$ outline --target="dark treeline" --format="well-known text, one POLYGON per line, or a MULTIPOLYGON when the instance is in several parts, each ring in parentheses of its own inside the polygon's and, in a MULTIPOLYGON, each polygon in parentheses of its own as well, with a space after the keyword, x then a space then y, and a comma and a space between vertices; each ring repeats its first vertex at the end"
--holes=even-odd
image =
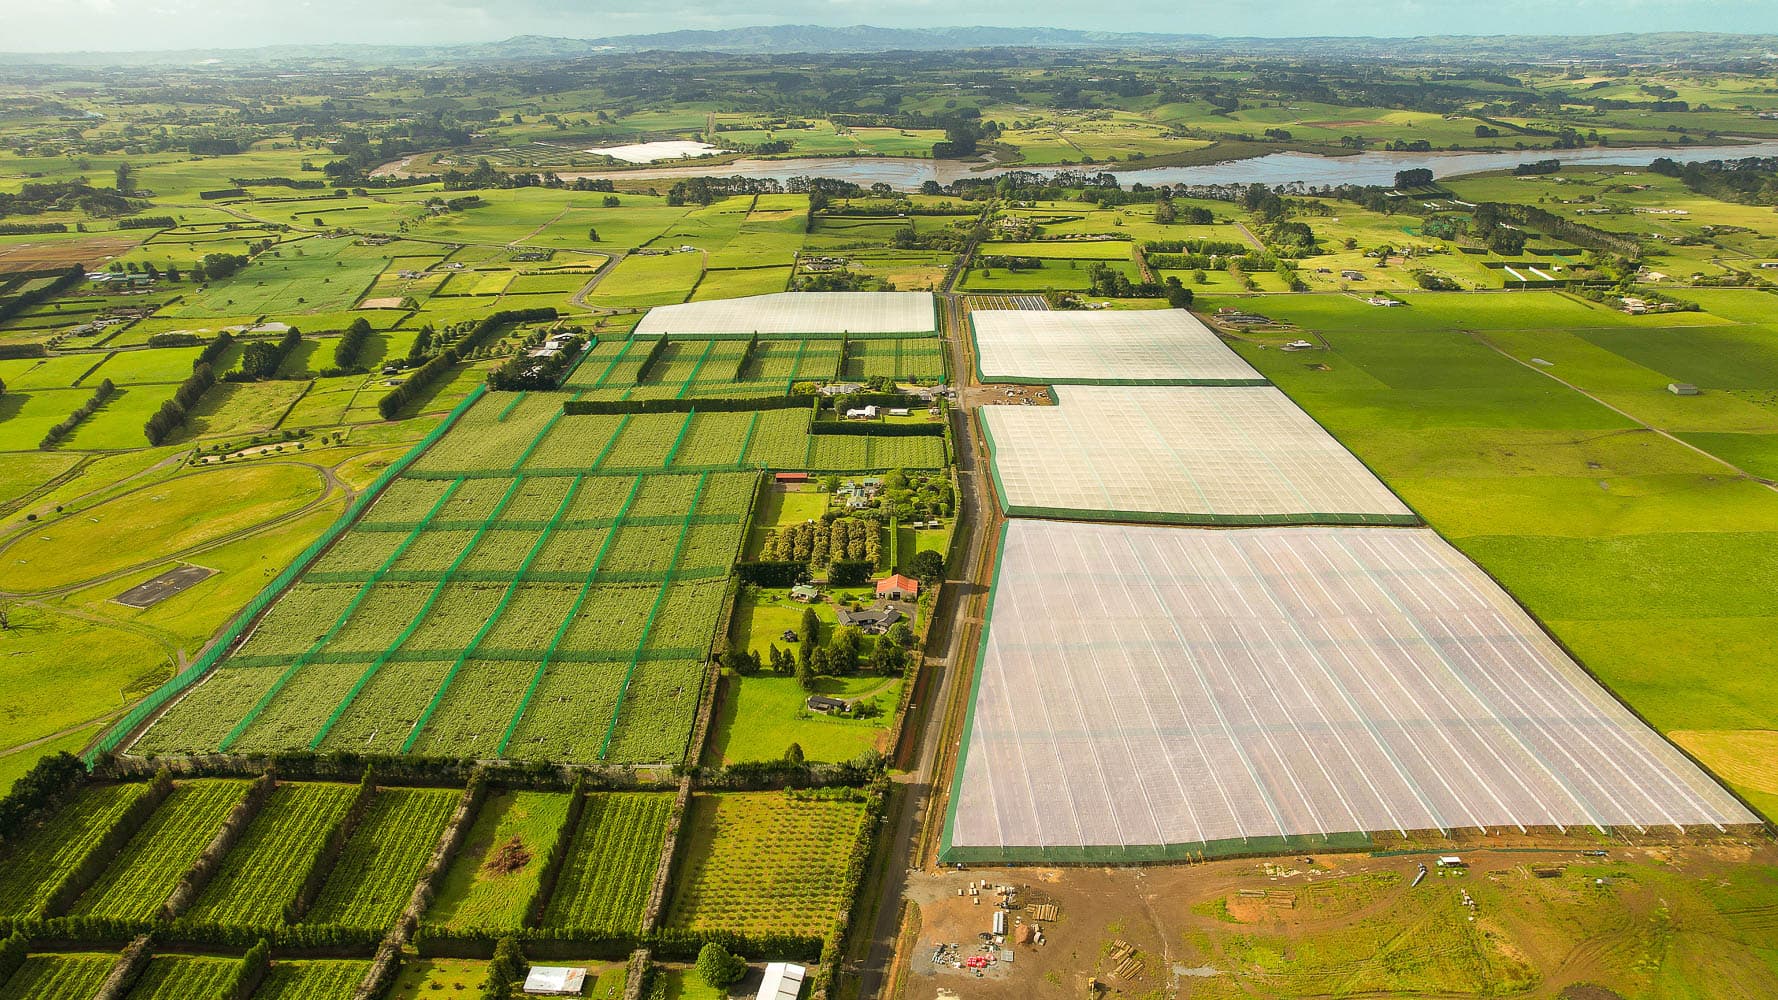
POLYGON ((58 443, 78 426, 115 394, 116 388, 110 379, 105 379, 95 389, 92 395, 68 417, 50 428, 38 446, 43 449, 49 449, 58 443))
POLYGON ((1651 172, 1678 179, 1691 191, 1724 201, 1758 205, 1778 205, 1778 157, 1752 157, 1734 160, 1695 161, 1682 164, 1664 156, 1653 161, 1650 166, 1651 172))

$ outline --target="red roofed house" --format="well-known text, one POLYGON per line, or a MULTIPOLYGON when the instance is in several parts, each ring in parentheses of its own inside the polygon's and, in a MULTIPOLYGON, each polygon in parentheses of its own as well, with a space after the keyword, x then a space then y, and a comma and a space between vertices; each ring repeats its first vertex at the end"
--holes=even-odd
POLYGON ((893 600, 912 600, 918 596, 919 582, 904 575, 895 574, 877 582, 876 593, 878 597, 893 600))

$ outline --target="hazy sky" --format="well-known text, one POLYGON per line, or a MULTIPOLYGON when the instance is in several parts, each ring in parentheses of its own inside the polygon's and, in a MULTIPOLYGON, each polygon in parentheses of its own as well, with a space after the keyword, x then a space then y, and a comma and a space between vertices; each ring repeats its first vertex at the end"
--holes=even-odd
POLYGON ((770 0, 740 4, 725 0, 363 0, 0 0, 0 51, 118 50, 253 46, 283 43, 361 42, 422 44, 491 41, 519 34, 589 37, 694 28, 718 28, 765 24, 863 24, 924 27, 963 24, 1038 26, 1231 35, 1563 34, 1677 30, 1778 33, 1778 0, 1249 0, 1115 0, 1111 4, 1056 0, 979 0, 965 5, 947 0, 770 0))

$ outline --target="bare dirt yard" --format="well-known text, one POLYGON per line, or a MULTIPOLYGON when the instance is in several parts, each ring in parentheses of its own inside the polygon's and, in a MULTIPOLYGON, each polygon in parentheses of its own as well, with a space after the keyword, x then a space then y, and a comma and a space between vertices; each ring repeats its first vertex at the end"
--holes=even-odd
POLYGON ((1142 868, 979 868, 916 872, 907 892, 918 911, 902 994, 911 1000, 1115 997, 1425 997, 1508 996, 1593 1000, 1669 997, 1753 997, 1778 995, 1771 948, 1778 935, 1778 847, 1767 837, 1621 838, 1551 835, 1381 845, 1376 853, 1216 861, 1142 868), (999 885, 1015 888, 1004 942, 982 940, 992 929, 999 885), (1461 856, 1464 868, 1440 869, 1438 857, 1461 856), (995 957, 985 970, 966 967, 971 956, 995 957))

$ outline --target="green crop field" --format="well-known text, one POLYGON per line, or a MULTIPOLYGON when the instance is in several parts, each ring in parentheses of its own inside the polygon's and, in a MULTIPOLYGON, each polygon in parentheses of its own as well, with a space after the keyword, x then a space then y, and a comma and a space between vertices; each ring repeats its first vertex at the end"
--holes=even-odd
POLYGON ((143 783, 88 787, 69 805, 11 847, 5 864, 0 866, 0 915, 16 918, 37 915, 59 883, 90 857, 107 835, 148 788, 143 783))
POLYGON ((71 911, 77 915, 136 920, 152 918, 222 825, 230 811, 245 797, 249 785, 239 780, 199 780, 178 786, 107 866, 98 880, 76 901, 71 911))
POLYGON ((228 988, 240 963, 238 959, 175 955, 156 955, 149 960, 142 974, 128 994, 129 1000, 228 1000, 228 988))
POLYGON ((381 788, 342 851, 305 921, 314 924, 329 924, 382 930, 392 926, 409 901, 413 887, 438 843, 460 794, 448 789, 381 788))
POLYGON ((326 842, 328 831, 342 821, 357 790, 351 785, 285 784, 277 786, 183 918, 198 922, 271 926, 282 920, 295 903, 302 884, 326 842))
POLYGON ((672 798, 665 794, 598 794, 590 796, 544 916, 545 926, 587 928, 597 932, 637 932, 659 862, 672 798))
POLYGON ((0 997, 4 1000, 60 1000, 94 996, 116 963, 117 956, 113 954, 71 953, 29 955, 21 967, 0 985, 0 997))
POLYGON ((686 818, 686 860, 677 876, 664 922, 667 927, 695 930, 821 935, 846 903, 842 891, 842 875, 850 859, 849 848, 865 813, 863 803, 802 793, 772 792, 695 795, 686 818))
POLYGON ((544 859, 569 815, 570 796, 560 793, 513 791, 490 795, 483 805, 460 852, 446 874, 433 906, 427 911, 427 922, 451 929, 507 929, 522 926, 539 889, 544 859))
POLYGON ((350 996, 369 970, 369 962, 343 960, 276 961, 253 995, 254 1000, 329 1000, 350 996))

